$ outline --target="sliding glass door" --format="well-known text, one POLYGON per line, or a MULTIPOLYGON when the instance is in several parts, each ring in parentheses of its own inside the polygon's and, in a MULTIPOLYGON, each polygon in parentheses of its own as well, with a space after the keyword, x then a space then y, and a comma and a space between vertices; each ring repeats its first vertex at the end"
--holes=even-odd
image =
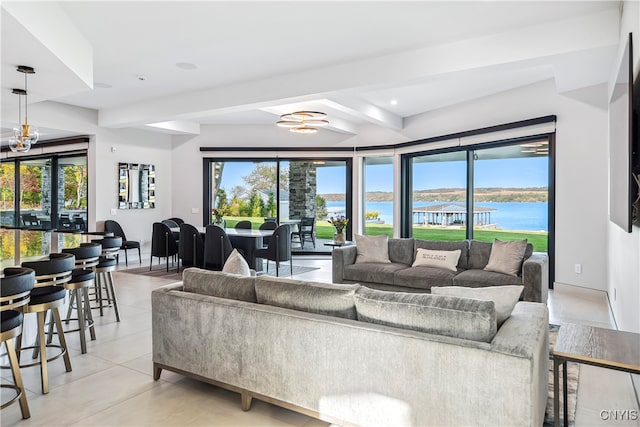
MULTIPOLYGON (((333 239, 335 230, 328 220, 333 216, 349 216, 351 212, 350 202, 351 198, 351 159, 209 159, 206 166, 207 180, 210 186, 206 202, 210 211, 214 209, 223 213, 226 227, 233 227, 239 220, 250 220, 253 228, 257 229, 263 221, 271 220, 281 223, 289 223, 293 231, 297 231, 302 218, 313 218, 312 240, 306 240, 303 245, 294 233, 296 239, 292 240, 292 251, 297 252, 328 252, 330 248, 322 243, 333 239)), ((214 222, 215 218, 211 215, 206 218, 208 224, 214 222)), ((350 228, 346 230, 349 236, 350 228)))

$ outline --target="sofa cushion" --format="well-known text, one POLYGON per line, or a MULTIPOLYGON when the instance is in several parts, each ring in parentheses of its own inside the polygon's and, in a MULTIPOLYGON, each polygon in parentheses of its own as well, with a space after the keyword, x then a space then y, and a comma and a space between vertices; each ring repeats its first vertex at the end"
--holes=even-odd
POLYGON ((217 271, 212 271, 191 267, 183 270, 183 281, 184 291, 218 297, 238 300, 250 302, 257 302, 255 287, 255 277, 248 277, 217 271))
POLYGON ((408 266, 404 264, 394 263, 372 263, 363 263, 347 265, 344 266, 343 279, 351 281, 361 282, 378 283, 393 285, 394 283, 394 274, 398 271, 408 268, 408 266))
POLYGON ((490 286, 515 285, 523 285, 522 277, 508 275, 501 273, 486 271, 487 270, 469 269, 471 270, 462 271, 453 278, 453 285, 458 286, 472 287, 474 288, 490 286))
POLYGON ((356 264, 361 263, 377 262, 380 263, 390 263, 389 256, 388 239, 388 235, 372 236, 365 236, 357 234, 355 236, 357 255, 355 262, 356 264))
POLYGON ((524 286, 520 285, 508 285, 504 286, 492 286, 481 288, 472 288, 459 286, 439 287, 431 287, 431 293, 435 295, 442 295, 483 300, 493 301, 495 305, 497 325, 498 329, 502 324, 511 314, 523 291, 524 286))
MULTIPOLYGON (((475 240, 470 241, 469 251, 468 268, 471 269, 483 269, 488 263, 493 244, 489 242, 483 242, 475 240)), ((531 256, 533 252, 533 244, 528 243, 525 251, 524 258, 525 260, 531 256)))
POLYGON ((309 312, 351 319, 357 319, 354 298, 355 291, 361 286, 355 284, 334 284, 318 283, 265 276, 259 276, 255 282, 255 288, 258 303, 309 312))
POLYGON ((392 263, 400 263, 408 265, 412 264, 414 260, 414 247, 415 243, 413 238, 393 238, 388 240, 389 254, 389 258, 392 263))
POLYGON ((461 250, 448 251, 428 250, 430 249, 416 248, 416 257, 411 267, 423 266, 441 268, 453 271, 457 271, 457 265, 461 254, 461 250))
POLYGON ((394 276, 394 285, 422 289, 427 291, 433 286, 448 286, 453 284, 453 280, 456 275, 456 272, 440 268, 420 266, 418 267, 411 267, 397 271, 394 276))
POLYGON ((251 271, 246 261, 243 256, 239 253, 237 249, 233 249, 233 250, 225 262, 222 271, 228 273, 236 274, 244 276, 251 276, 251 271))
POLYGON ((361 287, 356 291, 355 300, 358 320, 379 324, 429 333, 490 343, 497 331, 495 310, 493 301, 488 301, 427 294, 379 291, 361 287))
POLYGON ((416 239, 415 238, 414 259, 418 248, 432 250, 449 251, 460 250, 461 254, 457 266, 462 269, 467 269, 468 260, 467 262, 468 254, 468 240, 458 241, 436 241, 416 239))
POLYGON ((521 270, 527 244, 527 240, 511 241, 502 241, 496 238, 493 243, 488 263, 484 268, 484 270, 502 273, 515 276, 519 275, 521 270))

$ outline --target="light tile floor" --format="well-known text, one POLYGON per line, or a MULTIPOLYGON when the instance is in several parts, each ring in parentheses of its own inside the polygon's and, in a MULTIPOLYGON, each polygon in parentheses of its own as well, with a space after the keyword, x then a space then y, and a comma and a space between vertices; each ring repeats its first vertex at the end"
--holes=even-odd
MULTIPOLYGON (((68 426, 140 426, 145 425, 166 426, 326 426, 326 423, 256 400, 249 412, 242 412, 238 395, 164 370, 159 381, 152 380, 150 293, 156 288, 174 281, 116 272, 115 277, 122 322, 116 322, 111 308, 107 310, 104 317, 95 316, 97 340, 88 342, 88 354, 80 355, 78 334, 67 334, 73 371, 66 374, 61 358, 50 363, 50 394, 41 395, 38 367, 22 369, 32 416, 27 420, 21 420, 19 405, 15 404, 0 412, 2 426, 21 425, 68 426)), ((602 420, 602 410, 635 411, 639 413, 638 401, 630 375, 583 365, 579 381, 576 420, 576 426, 631 425, 640 427, 640 420, 602 420)), ((558 285, 550 294, 549 303, 551 323, 579 322, 606 327, 613 325, 605 293, 568 286, 558 285)), ((331 282, 331 260, 327 257, 295 258, 294 264, 314 266, 319 269, 296 276, 304 279, 331 282)), ((33 341, 34 321, 30 314, 25 321, 25 342, 33 341)), ((10 378, 9 370, 1 370, 3 384, 10 378)), ((134 262, 131 267, 139 266, 134 262)))

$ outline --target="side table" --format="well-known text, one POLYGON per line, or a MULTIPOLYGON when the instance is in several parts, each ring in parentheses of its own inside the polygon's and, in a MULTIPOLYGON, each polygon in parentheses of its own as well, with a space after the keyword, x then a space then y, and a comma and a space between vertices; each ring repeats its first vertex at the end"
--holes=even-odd
POLYGON ((566 369, 568 361, 585 364, 637 374, 640 374, 640 334, 574 324, 561 325, 553 351, 554 375, 554 425, 559 427, 559 368, 562 364, 563 374, 562 378, 563 388, 564 427, 568 426, 567 381, 567 373, 566 369))

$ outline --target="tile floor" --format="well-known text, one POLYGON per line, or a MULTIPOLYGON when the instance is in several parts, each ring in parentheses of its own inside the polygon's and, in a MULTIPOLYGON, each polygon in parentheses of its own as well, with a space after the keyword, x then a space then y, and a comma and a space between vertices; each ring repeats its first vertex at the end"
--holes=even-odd
MULTIPOLYGON (((41 395, 39 371, 38 367, 22 369, 32 416, 27 420, 21 420, 19 405, 15 404, 0 412, 1 426, 27 425, 60 426, 140 426, 144 425, 191 426, 326 426, 326 423, 256 400, 248 413, 240 410, 240 397, 236 394, 165 371, 158 382, 152 380, 150 293, 155 288, 174 281, 116 272, 115 276, 122 321, 117 323, 111 309, 106 311, 104 317, 96 317, 97 341, 88 341, 88 354, 80 355, 78 334, 67 334, 73 371, 67 374, 60 359, 50 363, 50 394, 41 395)), ((579 381, 576 420, 576 426, 626 425, 640 426, 639 420, 602 420, 601 410, 627 410, 639 412, 637 395, 630 375, 583 365, 579 381)), ((568 286, 558 285, 550 294, 549 303, 551 323, 579 322, 611 328, 613 324, 605 293, 568 286)), ((298 275, 299 278, 328 282, 331 280, 331 260, 327 257, 295 258, 294 264, 316 266, 320 269, 298 275)), ((31 342, 33 338, 33 315, 28 315, 25 326, 25 342, 31 342)), ((2 383, 10 377, 10 371, 2 369, 2 383)), ((135 261, 131 267, 139 266, 135 261)))

